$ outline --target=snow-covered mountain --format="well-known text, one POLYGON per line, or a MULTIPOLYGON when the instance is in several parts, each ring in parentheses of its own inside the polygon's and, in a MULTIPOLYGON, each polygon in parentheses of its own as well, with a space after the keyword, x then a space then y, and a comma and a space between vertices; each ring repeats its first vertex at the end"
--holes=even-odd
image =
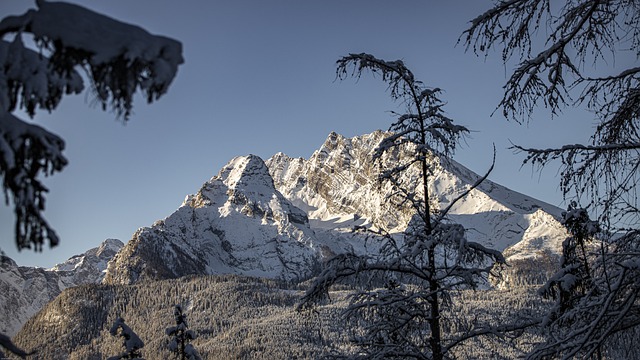
POLYGON ((46 304, 67 288, 83 284, 100 283, 103 279, 107 263, 124 245, 121 241, 114 239, 107 239, 99 247, 93 248, 80 255, 74 256, 63 263, 57 265, 50 269, 19 266, 11 259, 6 256, 0 263, 0 320, 0 332, 11 336, 16 333, 26 321, 46 304))
POLYGON ((292 280, 309 276, 317 264, 321 250, 307 216, 303 211, 294 206, 276 190, 265 163, 258 156, 250 155, 234 158, 214 177, 204 184, 196 194, 187 196, 180 208, 168 217, 155 223, 150 227, 140 228, 109 265, 104 282, 129 284, 145 279, 175 278, 191 274, 236 274, 292 280))
MULTIPOLYGON (((392 232, 403 231, 412 215, 409 208, 399 211, 385 199, 392 190, 380 186, 377 180, 380 169, 371 161, 374 150, 387 133, 379 131, 366 135, 348 138, 332 132, 322 146, 307 160, 300 158, 291 158, 281 153, 277 154, 267 161, 272 176, 278 190, 295 205, 307 211, 313 229, 349 228, 356 224, 361 225, 372 224, 392 232)), ((509 248, 509 256, 524 257, 535 256, 536 250, 549 249, 559 253, 566 233, 559 220, 562 210, 554 206, 513 191, 486 179, 478 188, 472 190, 468 196, 457 202, 450 212, 450 219, 465 226, 469 239, 501 251, 509 248)), ((435 158, 431 160, 435 171, 428 186, 433 200, 441 209, 475 183, 479 176, 455 161, 443 161, 435 158)), ((407 154, 401 151, 383 159, 383 166, 387 167, 402 160, 407 154)), ((408 178, 417 178, 417 174, 410 174, 408 178)))
MULTIPOLYGON (((377 132, 348 139, 334 132, 309 159, 295 158, 279 153, 265 162, 255 155, 238 157, 232 160, 194 195, 188 195, 178 211, 148 227, 139 229, 109 265, 104 283, 130 284, 145 279, 174 278, 191 274, 215 274, 228 273, 294 280, 310 276, 322 261, 337 253, 349 251, 360 253, 376 250, 375 246, 367 248, 362 237, 349 231, 354 225, 371 226, 394 232, 402 231, 412 215, 410 209, 398 210, 384 200, 391 190, 377 181, 381 166, 371 161, 374 150, 387 133, 377 132)), ((451 218, 468 229, 468 238, 500 251, 510 248, 509 255, 518 258, 536 257, 538 250, 550 249, 557 252, 566 233, 558 221, 561 209, 510 190, 487 180, 452 208, 451 218)), ((433 158, 435 172, 429 185, 435 203, 442 207, 447 205, 476 181, 478 175, 453 161, 443 161, 433 158)), ((383 159, 383 166, 401 161, 408 154, 406 150, 396 152, 383 159)))

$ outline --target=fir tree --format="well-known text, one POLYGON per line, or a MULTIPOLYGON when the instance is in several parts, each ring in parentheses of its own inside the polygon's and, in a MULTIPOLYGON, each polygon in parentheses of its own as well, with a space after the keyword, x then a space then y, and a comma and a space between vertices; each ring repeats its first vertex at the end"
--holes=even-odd
POLYGON ((178 65, 183 62, 181 43, 165 37, 151 35, 140 27, 123 23, 74 4, 36 0, 37 9, 31 9, 21 16, 8 16, 0 21, 0 112, 0 176, 7 203, 13 202, 16 217, 15 238, 17 249, 30 248, 40 251, 45 243, 55 247, 59 241, 57 234, 44 218, 46 188, 38 178, 42 175, 51 175, 62 170, 69 163, 63 153, 65 143, 62 138, 37 125, 18 118, 14 113, 21 108, 33 119, 37 110, 54 111, 64 95, 81 93, 85 86, 81 73, 87 74, 92 93, 105 110, 109 106, 126 121, 132 112, 134 94, 140 89, 150 104, 166 92, 177 72, 178 65), (34 50, 24 45, 23 37, 33 36, 40 49, 34 50))
POLYGON ((558 303, 544 321, 550 337, 529 356, 536 359, 555 355, 562 358, 601 356, 622 336, 640 331, 640 227, 640 207, 638 203, 638 180, 640 165, 640 67, 636 64, 640 58, 640 21, 638 0, 582 0, 554 3, 549 0, 494 1, 494 6, 474 19, 462 38, 475 53, 491 54, 500 50, 504 64, 515 58, 518 63, 504 87, 504 94, 499 106, 506 118, 521 122, 529 121, 541 104, 559 118, 564 108, 584 107, 595 117, 596 127, 589 121, 584 126, 594 127, 593 136, 583 144, 560 144, 556 147, 542 149, 517 145, 513 147, 526 154, 525 162, 543 168, 554 162, 561 163, 560 186, 565 198, 582 204, 572 204, 565 215, 565 222, 571 235, 564 244, 563 267, 542 290, 544 294, 557 297, 558 303), (600 243, 590 249, 585 244, 596 232, 588 214, 598 218, 600 243))
POLYGON ((201 360, 201 358, 197 351, 190 342, 198 337, 197 336, 194 331, 188 329, 188 325, 187 320, 181 305, 175 305, 174 314, 176 325, 165 329, 166 334, 171 337, 169 344, 169 348, 179 360, 201 360))
POLYGON ((110 334, 114 336, 119 336, 123 338, 123 346, 126 350, 119 355, 107 358, 109 360, 118 360, 122 359, 143 360, 140 350, 144 347, 144 343, 130 327, 126 325, 124 319, 119 316, 114 323, 110 330, 110 334))

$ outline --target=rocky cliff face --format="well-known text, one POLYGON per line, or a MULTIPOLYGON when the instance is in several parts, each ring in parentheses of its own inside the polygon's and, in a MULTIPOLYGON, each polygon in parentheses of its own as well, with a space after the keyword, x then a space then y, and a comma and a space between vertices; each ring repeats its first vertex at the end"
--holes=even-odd
POLYGON ((0 263, 0 320, 0 332, 11 336, 16 333, 27 320, 62 291, 67 288, 83 284, 98 283, 102 282, 108 261, 125 245, 117 239, 107 239, 99 247, 91 249, 81 255, 74 256, 65 262, 57 265, 50 269, 19 266, 12 260, 6 257, 0 263))
MULTIPOLYGON (((386 200, 392 189, 378 181, 380 170, 401 162, 408 157, 409 148, 386 155, 381 162, 372 162, 372 156, 377 146, 388 133, 378 132, 348 139, 334 132, 309 159, 295 158, 279 153, 265 162, 253 155, 234 158, 195 194, 187 196, 181 207, 167 218, 139 230, 109 265, 104 282, 112 284, 130 284, 146 279, 175 278, 191 274, 219 274, 226 273, 294 280, 308 277, 321 262, 337 253, 349 251, 360 253, 376 251, 376 246, 366 247, 362 236, 350 232, 354 225, 382 228, 393 233, 403 231, 412 215, 410 208, 398 209, 386 200)), ((465 226, 468 238, 500 251, 511 249, 509 255, 518 257, 537 256, 536 248, 557 250, 566 233, 557 220, 561 209, 507 189, 490 181, 486 181, 451 208, 451 219, 465 226)), ((432 163, 434 171, 429 187, 434 206, 443 208, 475 182, 479 176, 457 163, 433 158, 432 163)), ((417 183, 418 171, 406 173, 406 183, 417 183)))
MULTIPOLYGON (((267 160, 276 188, 294 204, 307 212, 312 228, 347 228, 357 224, 384 228, 391 232, 403 231, 412 215, 410 208, 399 210, 385 200, 391 192, 390 188, 380 185, 377 179, 381 168, 388 168, 400 162, 407 156, 406 152, 398 151, 384 158, 377 164, 372 161, 374 150, 386 134, 380 131, 350 139, 332 132, 323 145, 307 160, 300 158, 294 159, 280 153, 267 160)), ((556 250, 566 234, 558 221, 561 209, 508 189, 487 179, 452 208, 449 214, 452 220, 465 226, 469 239, 501 251, 520 243, 526 243, 556 250)), ((431 162, 434 170, 429 186, 433 207, 442 209, 476 182, 479 176, 453 160, 445 161, 433 158, 431 162)), ((509 254, 516 256, 534 256, 535 252, 526 246, 517 246, 509 254)), ((408 184, 417 183, 418 169, 407 174, 405 179, 408 184)))

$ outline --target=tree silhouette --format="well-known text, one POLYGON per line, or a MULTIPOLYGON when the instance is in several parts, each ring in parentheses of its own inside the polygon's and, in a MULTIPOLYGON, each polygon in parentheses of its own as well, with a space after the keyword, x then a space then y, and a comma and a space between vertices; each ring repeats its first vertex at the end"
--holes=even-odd
POLYGON ((174 352, 177 358, 181 360, 201 360, 200 356, 194 347, 189 343, 197 338, 197 337, 194 331, 188 329, 188 325, 186 316, 183 312, 181 305, 175 305, 174 314, 176 325, 165 329, 166 334, 172 338, 169 344, 169 349, 174 352))
POLYGON ((375 235, 385 240, 380 253, 372 257, 350 254, 338 255, 329 261, 326 268, 315 280, 303 298, 298 309, 304 309, 324 300, 330 286, 346 279, 355 279, 364 275, 383 283, 382 288, 373 282, 366 287, 373 289, 358 291, 353 295, 345 315, 357 325, 353 340, 361 347, 360 354, 353 357, 392 358, 445 359, 449 351, 470 338, 491 333, 502 333, 523 324, 496 326, 481 324, 463 333, 448 333, 443 325, 447 320, 442 309, 451 298, 450 294, 457 289, 476 287, 490 271, 494 263, 501 264, 505 261, 500 253, 466 239, 464 227, 448 220, 447 215, 456 202, 463 198, 486 178, 493 167, 447 206, 440 208, 432 202, 428 184, 438 162, 446 162, 468 130, 447 117, 442 108, 444 104, 439 98, 440 89, 425 87, 400 60, 388 62, 367 54, 351 54, 337 61, 338 78, 343 79, 349 76, 360 77, 365 71, 380 76, 387 84, 392 98, 403 103, 407 108, 390 127, 392 133, 379 144, 373 160, 382 166, 380 177, 381 186, 391 186, 392 194, 388 199, 400 209, 407 207, 415 214, 401 237, 381 231, 375 235), (399 163, 389 162, 389 156, 402 150, 411 154, 399 163), (417 170, 418 178, 410 177, 410 170, 417 170))
POLYGON ((549 0, 513 0, 495 2, 493 7, 474 19, 461 38, 470 50, 488 55, 495 49, 501 50, 504 63, 515 57, 519 62, 504 87, 504 95, 499 105, 505 117, 521 122, 528 121, 536 108, 542 104, 558 117, 565 107, 584 107, 595 115, 598 122, 589 144, 568 144, 549 149, 540 149, 518 145, 513 148, 526 153, 525 162, 542 168, 555 161, 561 162, 561 188, 565 198, 577 201, 570 205, 564 219, 571 236, 565 241, 563 267, 540 292, 557 299, 557 305, 545 321, 550 335, 548 341, 535 349, 531 358, 544 358, 553 354, 564 358, 602 356, 608 342, 621 332, 637 331, 640 325, 640 305, 637 298, 640 287, 640 233, 638 226, 640 211, 637 201, 638 170, 640 166, 640 134, 638 130, 640 110, 640 67, 636 66, 640 55, 640 19, 637 1, 583 0, 554 4, 549 0), (619 69, 619 58, 631 58, 630 66, 619 69), (587 211, 597 216, 597 228, 589 218, 587 211), (595 235, 599 240, 590 247, 585 246, 595 235))
POLYGON ((11 41, 0 40, 0 174, 7 204, 12 201, 16 217, 15 238, 17 249, 30 248, 40 251, 45 243, 55 247, 60 239, 43 216, 46 188, 39 179, 40 174, 51 175, 62 170, 68 162, 62 153, 65 144, 63 139, 39 126, 24 121, 12 113, 22 108, 30 117, 34 117, 37 109, 51 111, 56 109, 64 95, 80 93, 84 88, 84 82, 79 70, 83 70, 88 75, 92 93, 105 109, 109 106, 126 121, 131 113, 134 94, 140 89, 150 104, 165 93, 176 74, 178 66, 183 62, 181 43, 165 37, 152 35, 139 27, 123 23, 74 4, 36 0, 37 9, 31 9, 21 16, 8 16, 0 21, 0 37, 14 36, 11 41), (25 47, 24 36, 31 36, 40 49, 36 51, 25 47))
POLYGON ((126 350, 119 355, 107 358, 109 360, 131 359, 136 360, 143 360, 140 351, 144 346, 144 343, 130 327, 126 325, 124 319, 119 316, 114 323, 110 330, 110 334, 114 336, 119 336, 123 338, 123 346, 126 350))

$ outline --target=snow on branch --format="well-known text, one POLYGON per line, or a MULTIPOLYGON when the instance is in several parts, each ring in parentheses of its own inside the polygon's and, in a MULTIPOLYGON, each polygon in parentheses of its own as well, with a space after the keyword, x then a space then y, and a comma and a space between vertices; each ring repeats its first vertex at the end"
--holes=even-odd
POLYGON ((608 144, 598 145, 591 145, 573 144, 565 145, 559 148, 549 148, 545 149, 527 148, 517 145, 513 145, 511 148, 526 152, 530 154, 530 158, 545 155, 554 156, 558 156, 562 153, 574 151, 604 152, 626 150, 640 150, 640 142, 636 142, 634 143, 608 144))
POLYGON ((408 141, 415 143, 439 155, 449 156, 454 152, 457 142, 469 132, 466 127, 454 124, 452 119, 446 117, 442 108, 444 104, 438 97, 442 89, 437 88, 427 88, 422 81, 416 80, 414 75, 401 60, 386 61, 365 53, 350 54, 337 61, 337 77, 342 80, 349 76, 360 77, 364 71, 369 71, 374 75, 379 74, 386 83, 393 99, 403 101, 407 108, 407 112, 403 114, 397 114, 399 119, 390 126, 390 131, 396 133, 384 140, 376 150, 376 158, 381 156, 384 151, 408 141))
POLYGON ((0 171, 6 202, 13 201, 16 218, 15 236, 18 249, 34 247, 40 251, 45 242, 54 247, 58 242, 58 237, 42 216, 45 206, 44 194, 47 190, 38 179, 39 174, 50 175, 63 169, 67 162, 62 153, 64 142, 61 138, 38 126, 26 123, 11 113, 22 108, 30 117, 34 117, 37 109, 52 111, 56 109, 64 95, 80 93, 84 88, 83 79, 78 71, 81 67, 88 74, 92 90, 105 110, 108 105, 127 121, 131 113, 134 94, 139 90, 145 94, 148 102, 154 101, 166 92, 183 60, 181 43, 169 38, 153 35, 138 26, 123 23, 74 4, 36 0, 37 7, 19 16, 8 16, 0 21, 0 171), (31 35, 39 48, 39 52, 26 48, 23 41, 24 35, 31 35))
MULTIPOLYGON (((370 291, 358 290, 353 294, 345 315, 357 324, 353 340, 363 357, 380 358, 395 357, 426 358, 441 360, 448 358, 448 329, 444 328, 443 308, 450 297, 450 292, 456 289, 475 289, 486 277, 494 263, 502 264, 505 260, 501 253, 467 240, 464 227, 449 221, 446 217, 450 207, 441 212, 439 202, 431 204, 429 180, 436 175, 439 164, 446 161, 469 130, 447 117, 442 109, 444 104, 438 97, 440 89, 426 88, 400 60, 388 62, 363 53, 347 55, 337 62, 337 75, 341 80, 348 76, 360 77, 365 70, 380 75, 387 84, 392 98, 403 102, 407 109, 390 127, 390 133, 375 149, 373 160, 381 165, 379 179, 391 188, 390 195, 384 198, 402 211, 408 211, 412 216, 407 228, 400 234, 393 235, 383 230, 364 229, 369 236, 382 243, 378 254, 369 256, 346 254, 337 255, 326 263, 326 267, 306 292, 298 306, 299 311, 326 301, 331 285, 345 281, 376 288, 370 291), (409 160, 399 161, 394 153, 404 153, 409 160)), ((455 201, 467 195, 487 177, 487 173, 455 201)))
POLYGON ((144 343, 138 336, 125 322, 123 318, 118 317, 115 321, 110 330, 110 334, 113 336, 119 336, 123 338, 125 352, 119 355, 108 358, 108 360, 131 359, 141 359, 140 350, 144 347, 144 343))
POLYGON ((4 70, 0 74, 0 109, 11 112, 19 108, 24 109, 32 118, 35 114, 36 107, 50 111, 54 110, 58 105, 63 95, 82 92, 83 88, 81 76, 74 70, 64 75, 51 71, 51 65, 48 59, 35 51, 24 47, 22 37, 17 35, 12 42, 0 41, 0 64, 4 70))
POLYGON ((21 16, 7 17, 0 22, 0 35, 25 32, 33 34, 37 43, 51 51, 50 62, 56 73, 63 78, 75 73, 75 66, 85 67, 91 78, 93 90, 105 109, 108 103, 120 115, 127 119, 131 113, 134 93, 139 89, 145 94, 149 103, 157 99, 166 92, 177 72, 178 66, 184 62, 181 43, 167 37, 152 35, 140 27, 120 22, 77 5, 61 2, 51 2, 37 0, 38 10, 31 9, 21 16))
POLYGON ((38 126, 24 122, 8 112, 0 112, 0 174, 3 179, 3 187, 7 203, 11 197, 15 206, 16 222, 15 238, 18 249, 29 248, 33 245, 36 250, 41 250, 44 243, 48 241, 50 246, 58 245, 58 238, 55 232, 43 218, 41 213, 45 206, 45 199, 44 194, 48 189, 36 178, 42 173, 49 175, 61 170, 68 162, 62 154, 64 147, 64 141, 57 136, 38 126))
POLYGON ((603 81, 621 81, 634 77, 638 70, 634 68, 623 71, 617 76, 588 76, 586 64, 611 66, 606 54, 615 55, 621 43, 630 39, 630 44, 623 44, 625 48, 637 49, 640 43, 638 26, 637 5, 635 1, 591 0, 572 1, 562 5, 552 6, 550 0, 514 0, 510 1, 497 1, 494 7, 472 20, 470 27, 459 37, 459 42, 465 42, 467 50, 488 55, 491 48, 501 48, 504 63, 517 56, 520 62, 505 85, 505 94, 498 107, 502 108, 504 116, 519 121, 531 114, 541 100, 555 115, 563 106, 587 103, 589 108, 596 108, 595 97, 602 96, 609 98, 606 102, 616 102, 623 98, 623 92, 599 93, 599 83, 603 81), (580 85, 584 86, 584 92, 573 100, 569 93, 580 85), (541 30, 546 30, 546 41, 534 40, 541 30), (534 53, 536 47, 542 48, 534 53))
POLYGON ((165 331, 166 335, 171 337, 168 347, 170 351, 174 352, 178 358, 188 360, 201 360, 200 355, 190 342, 198 337, 194 331, 188 329, 188 325, 186 316, 184 313, 181 305, 177 304, 174 308, 174 317, 176 325, 166 328, 165 331))
POLYGON ((542 168, 555 160, 560 160, 562 168, 560 187, 564 195, 568 196, 573 192, 578 195, 586 195, 593 207, 597 207, 601 211, 600 220, 610 225, 614 225, 621 220, 629 221, 632 217, 636 219, 640 218, 640 213, 635 204, 635 189, 638 183, 637 176, 640 165, 638 154, 640 150, 640 142, 632 136, 623 135, 620 137, 634 141, 617 143, 603 143, 597 142, 592 145, 575 144, 565 145, 561 147, 544 149, 527 148, 517 145, 511 145, 513 150, 527 152, 523 163, 542 168))

